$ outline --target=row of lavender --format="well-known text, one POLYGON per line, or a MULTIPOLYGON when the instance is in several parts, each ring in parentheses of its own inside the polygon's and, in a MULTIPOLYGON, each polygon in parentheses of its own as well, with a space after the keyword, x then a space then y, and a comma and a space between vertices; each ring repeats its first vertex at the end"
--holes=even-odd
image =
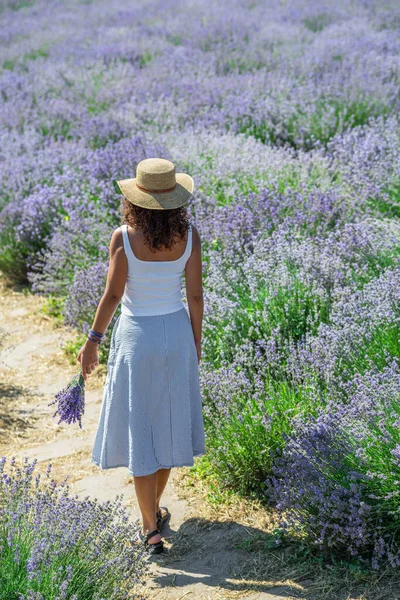
POLYGON ((65 322, 84 330, 90 324, 105 283, 110 235, 120 221, 115 179, 132 176, 140 159, 161 155, 193 175, 197 187, 189 209, 203 240, 205 305, 203 356, 201 370, 208 448, 203 464, 227 484, 246 493, 260 493, 286 515, 281 527, 293 526, 324 550, 343 551, 378 568, 387 561, 395 567, 400 563, 398 526, 400 465, 399 329, 400 171, 399 73, 400 13, 395 2, 354 1, 296 2, 233 1, 223 7, 210 2, 56 2, 12 2, 2 15, 1 136, 0 267, 9 277, 30 283, 35 291, 64 297, 65 322))
POLYGON ((144 547, 134 541, 141 528, 138 520, 132 524, 121 495, 105 503, 87 496, 82 500, 70 493, 69 476, 58 484, 51 476, 52 464, 48 462, 47 471, 35 473, 37 458, 30 462, 25 457, 23 466, 19 466, 14 457, 0 457, 0 513, 2 526, 0 532, 0 600, 129 600, 144 600, 139 590, 133 597, 132 590, 135 583, 139 589, 143 583, 143 575, 148 572, 145 557, 144 547))

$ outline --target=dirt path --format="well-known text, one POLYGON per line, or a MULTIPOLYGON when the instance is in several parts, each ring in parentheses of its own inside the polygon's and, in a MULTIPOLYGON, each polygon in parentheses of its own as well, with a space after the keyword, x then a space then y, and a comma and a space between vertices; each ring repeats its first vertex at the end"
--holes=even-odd
MULTIPOLYGON (((99 416, 106 373, 104 368, 100 368, 89 377, 86 387, 86 407, 81 429, 77 426, 57 425, 57 419, 53 418, 55 408, 47 406, 55 392, 63 388, 79 369, 79 365, 69 365, 61 346, 63 341, 74 338, 74 334, 55 324, 53 319, 40 312, 46 301, 41 297, 9 289, 0 280, 0 337, 3 341, 0 356, 0 455, 38 458, 38 470, 44 471, 49 461, 53 464, 53 475, 57 480, 70 474, 71 491, 82 496, 89 494, 101 500, 111 499, 123 491, 125 504, 133 520, 141 518, 134 493, 134 480, 124 467, 102 471, 90 461, 93 442, 99 416)), ((230 506, 214 505, 205 500, 209 491, 201 489, 201 484, 193 486, 188 468, 173 469, 161 503, 169 507, 172 517, 168 527, 163 531, 165 553, 149 559, 151 570, 145 589, 149 598, 168 599, 222 599, 272 600, 311 598, 308 580, 295 583, 289 570, 279 566, 281 577, 276 577, 277 560, 261 551, 251 552, 235 547, 238 542, 248 542, 268 530, 268 514, 256 504, 236 502, 230 506)))

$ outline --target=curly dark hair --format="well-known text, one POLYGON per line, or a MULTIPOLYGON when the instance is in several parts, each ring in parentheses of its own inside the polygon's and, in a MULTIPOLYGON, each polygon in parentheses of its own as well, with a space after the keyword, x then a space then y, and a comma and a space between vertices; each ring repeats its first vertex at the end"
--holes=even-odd
POLYGON ((134 204, 123 198, 120 209, 123 216, 123 222, 134 228, 140 229, 143 233, 145 240, 145 244, 148 244, 151 251, 155 252, 163 247, 170 249, 175 245, 177 235, 180 239, 184 239, 185 233, 189 227, 189 217, 187 209, 185 206, 173 209, 166 209, 160 210, 143 208, 134 204))

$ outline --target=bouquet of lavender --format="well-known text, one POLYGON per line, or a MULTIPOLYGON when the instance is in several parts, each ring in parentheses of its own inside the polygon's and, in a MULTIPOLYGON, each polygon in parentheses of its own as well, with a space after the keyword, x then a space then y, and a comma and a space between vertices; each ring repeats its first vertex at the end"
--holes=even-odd
POLYGON ((57 409, 53 416, 54 417, 58 414, 60 418, 58 424, 64 422, 69 424, 72 423, 79 422, 79 427, 82 428, 81 418, 84 413, 85 401, 85 383, 81 370, 77 375, 76 374, 67 386, 55 395, 55 399, 47 405, 50 406, 58 402, 57 409))

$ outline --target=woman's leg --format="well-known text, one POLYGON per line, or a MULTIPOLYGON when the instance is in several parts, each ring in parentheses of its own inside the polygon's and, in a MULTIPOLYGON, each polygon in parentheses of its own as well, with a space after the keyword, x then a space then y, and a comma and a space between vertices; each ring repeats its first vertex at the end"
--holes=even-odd
MULTIPOLYGON (((156 517, 156 500, 157 486, 156 488, 157 478, 156 473, 144 476, 134 476, 134 483, 137 497, 143 520, 143 534, 146 530, 151 531, 157 528, 156 517)), ((150 543, 156 543, 161 541, 161 536, 157 533, 147 541, 150 543)))
MULTIPOLYGON (((159 505, 161 497, 167 483, 171 470, 171 468, 167 469, 159 469, 156 473, 156 511, 160 510, 159 509, 159 505)), ((162 511, 162 515, 164 515, 166 511, 162 511)))

